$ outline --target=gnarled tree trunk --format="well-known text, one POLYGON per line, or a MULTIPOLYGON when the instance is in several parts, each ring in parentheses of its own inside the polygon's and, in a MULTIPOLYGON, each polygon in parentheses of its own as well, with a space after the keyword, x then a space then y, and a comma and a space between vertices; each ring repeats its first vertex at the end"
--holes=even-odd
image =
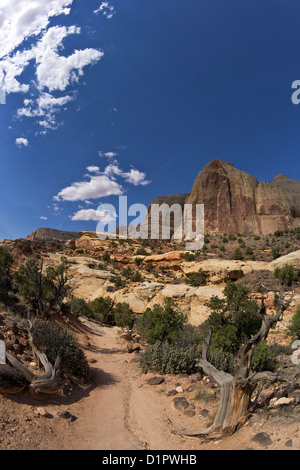
POLYGON ((258 333, 250 338, 240 349, 236 361, 236 365, 234 375, 220 371, 213 366, 208 360, 209 347, 212 331, 211 329, 203 346, 202 357, 197 364, 205 373, 220 386, 220 392, 221 394, 219 406, 213 424, 209 428, 198 431, 176 430, 172 433, 188 436, 203 436, 227 433, 231 433, 238 429, 248 418, 251 406, 251 399, 253 392, 260 381, 267 381, 271 382, 280 381, 288 382, 300 374, 300 370, 290 378, 282 378, 278 374, 267 371, 259 373, 252 373, 251 368, 251 363, 255 349, 261 340, 266 339, 272 325, 276 324, 290 304, 292 299, 292 294, 287 302, 284 299, 284 294, 280 292, 280 298, 279 307, 275 315, 271 317, 266 314, 266 310, 263 299, 260 310, 260 314, 262 318, 262 324, 258 333))

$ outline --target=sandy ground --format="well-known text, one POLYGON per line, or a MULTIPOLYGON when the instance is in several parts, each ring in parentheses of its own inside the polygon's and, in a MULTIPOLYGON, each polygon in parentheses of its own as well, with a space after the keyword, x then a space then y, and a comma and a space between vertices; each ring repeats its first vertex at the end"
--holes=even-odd
POLYGON ((133 355, 126 352, 126 343, 121 339, 117 328, 103 328, 85 320, 84 335, 78 336, 84 342, 87 358, 91 360, 92 380, 88 386, 79 385, 67 396, 59 396, 52 399, 31 396, 25 393, 12 397, 0 396, 0 449, 37 450, 147 450, 244 450, 248 449, 291 450, 300 449, 300 406, 279 410, 272 410, 269 414, 262 410, 254 415, 245 426, 232 436, 217 441, 207 442, 196 439, 188 439, 172 434, 172 429, 182 429, 199 430, 205 428, 211 419, 218 403, 218 390, 211 384, 204 384, 183 376, 166 376, 164 383, 154 386, 146 383, 152 374, 143 375, 133 360, 133 355), (175 397, 183 396, 194 406, 195 416, 187 416, 181 411, 176 410, 172 404, 174 397, 165 394, 180 385, 184 391, 175 397), (267 446, 251 441, 255 435, 262 432, 267 433, 273 442, 267 446), (200 386, 205 389, 207 394, 215 398, 211 401, 195 400, 195 393, 200 386), (62 412, 71 413, 65 418, 58 416, 62 412), (201 414, 204 409, 209 416, 205 419, 201 414), (41 414, 42 410, 48 412, 47 417, 41 414), (88 337, 89 345, 85 345, 88 337))

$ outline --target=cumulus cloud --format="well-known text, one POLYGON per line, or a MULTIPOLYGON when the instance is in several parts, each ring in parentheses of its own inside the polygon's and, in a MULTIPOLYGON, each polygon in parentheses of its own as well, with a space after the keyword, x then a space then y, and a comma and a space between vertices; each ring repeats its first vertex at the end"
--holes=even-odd
POLYGON ((97 199, 109 196, 119 196, 124 194, 124 189, 121 183, 117 181, 117 177, 121 178, 126 182, 136 186, 140 185, 144 186, 150 183, 150 181, 146 179, 146 174, 137 170, 132 168, 130 171, 126 172, 119 168, 117 161, 108 165, 107 165, 103 171, 101 172, 99 167, 92 165, 87 167, 87 170, 93 175, 87 175, 88 180, 75 182, 60 191, 54 198, 55 201, 87 201, 90 203, 89 199, 97 199))
POLYGON ((23 146, 28 147, 29 143, 29 141, 25 138, 19 137, 21 138, 17 138, 15 142, 18 147, 22 147, 23 146))
POLYGON ((75 182, 68 187, 61 190, 56 197, 56 200, 71 201, 82 201, 90 199, 95 199, 108 196, 115 195, 123 195, 123 189, 120 184, 105 175, 96 175, 90 177, 89 181, 75 182))
POLYGON ((52 17, 62 15, 69 15, 74 0, 1 0, 0 11, 0 81, 5 87, 6 93, 33 93, 34 99, 24 100, 24 107, 17 111, 17 118, 36 118, 39 125, 44 129, 53 129, 57 128, 55 116, 61 108, 74 99, 74 95, 54 96, 53 92, 65 92, 68 87, 77 83, 84 73, 84 68, 95 65, 104 55, 101 50, 90 48, 75 50, 69 55, 60 55, 63 45, 64 39, 71 35, 81 35, 81 29, 76 26, 57 26, 49 27, 49 22, 52 17), (29 83, 23 83, 21 79, 22 74, 29 64, 33 64, 35 76, 29 83), (32 39, 30 47, 26 44, 28 39, 32 39))
POLYGON ((101 221, 107 223, 111 222, 111 221, 115 220, 116 216, 116 213, 109 213, 109 211, 104 210, 86 209, 82 209, 78 211, 72 216, 72 221, 101 221))
POLYGON ((48 220, 48 217, 44 216, 41 216, 40 219, 43 220, 48 220))

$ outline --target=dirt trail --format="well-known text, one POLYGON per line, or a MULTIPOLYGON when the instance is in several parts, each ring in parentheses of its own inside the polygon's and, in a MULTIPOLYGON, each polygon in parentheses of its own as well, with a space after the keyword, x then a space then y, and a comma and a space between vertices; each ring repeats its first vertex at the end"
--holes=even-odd
POLYGON ((104 328, 84 319, 80 334, 76 334, 91 363, 92 379, 88 386, 78 385, 71 392, 69 396, 57 396, 52 399, 33 396, 25 393, 12 397, 0 396, 0 450, 12 449, 25 450, 144 450, 215 450, 220 449, 227 450, 262 449, 261 445, 251 440, 258 433, 267 432, 272 442, 267 449, 300 449, 300 407, 280 413, 276 410, 274 415, 263 412, 256 414, 236 433, 219 441, 206 442, 195 439, 188 439, 172 434, 172 429, 190 429, 197 430, 205 428, 213 415, 218 402, 218 397, 212 403, 195 399, 195 394, 200 385, 209 393, 219 393, 204 382, 193 383, 188 376, 164 376, 165 381, 160 385, 152 386, 147 383, 149 376, 141 373, 136 362, 132 361, 134 355, 127 353, 126 342, 120 338, 117 328, 104 328), (166 393, 180 385, 185 390, 177 396, 184 396, 194 407, 194 416, 188 416, 183 412, 176 410, 172 405, 173 398, 166 393), (63 419, 58 415, 62 412, 70 412, 69 418, 63 419), (48 413, 47 418, 36 411, 41 407, 48 413), (209 411, 209 418, 201 419, 201 411, 209 411))

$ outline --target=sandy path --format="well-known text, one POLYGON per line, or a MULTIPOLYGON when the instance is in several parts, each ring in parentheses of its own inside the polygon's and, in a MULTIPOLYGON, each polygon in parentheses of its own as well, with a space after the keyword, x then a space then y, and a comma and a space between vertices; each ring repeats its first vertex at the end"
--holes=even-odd
POLYGON ((72 406, 71 412, 80 418, 73 424, 72 435, 72 445, 75 449, 112 450, 120 450, 139 449, 143 448, 141 443, 131 431, 128 424, 128 401, 129 389, 125 372, 125 366, 124 351, 118 347, 115 329, 101 328, 89 322, 84 323, 95 332, 91 336, 92 350, 87 352, 87 356, 97 362, 91 365, 94 386, 89 395, 72 406))

